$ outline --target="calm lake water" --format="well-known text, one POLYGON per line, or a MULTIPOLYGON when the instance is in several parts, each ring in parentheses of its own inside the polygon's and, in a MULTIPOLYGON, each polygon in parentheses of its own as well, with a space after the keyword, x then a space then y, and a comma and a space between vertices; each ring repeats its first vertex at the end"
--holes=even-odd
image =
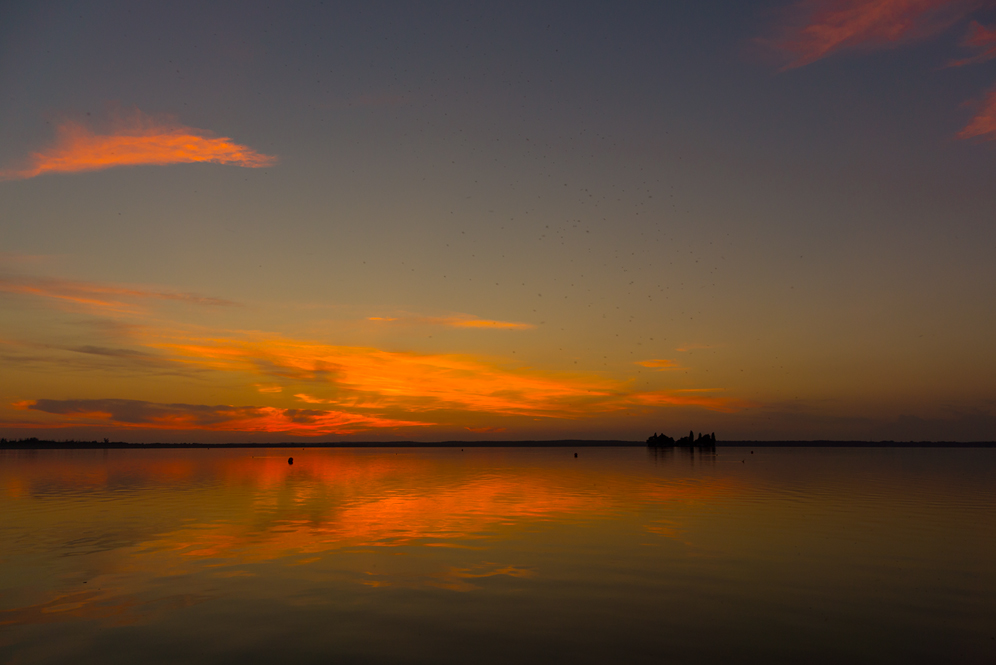
POLYGON ((443 449, 0 451, 0 661, 7 663, 604 663, 995 663, 996 651, 996 449, 725 449, 713 454, 656 454, 643 448, 443 449))

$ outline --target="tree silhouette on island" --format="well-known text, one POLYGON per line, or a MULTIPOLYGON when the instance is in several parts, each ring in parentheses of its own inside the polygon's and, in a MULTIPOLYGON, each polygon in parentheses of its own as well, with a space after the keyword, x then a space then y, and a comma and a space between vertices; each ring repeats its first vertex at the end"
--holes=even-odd
POLYGON ((707 434, 699 433, 697 440, 694 431, 690 431, 688 436, 676 440, 671 437, 664 434, 655 433, 647 439, 647 447, 683 447, 714 448, 716 444, 716 438, 715 433, 707 434))

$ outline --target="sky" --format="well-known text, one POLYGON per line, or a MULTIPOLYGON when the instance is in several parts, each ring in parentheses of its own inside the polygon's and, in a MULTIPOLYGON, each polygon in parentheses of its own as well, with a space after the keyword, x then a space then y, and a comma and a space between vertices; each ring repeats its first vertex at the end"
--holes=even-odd
POLYGON ((610 439, 641 440, 654 433, 714 432, 725 440, 995 440, 996 426, 996 0, 772 0, 753 2, 291 2, 13 2, 0 4, 0 436, 200 442, 610 439))

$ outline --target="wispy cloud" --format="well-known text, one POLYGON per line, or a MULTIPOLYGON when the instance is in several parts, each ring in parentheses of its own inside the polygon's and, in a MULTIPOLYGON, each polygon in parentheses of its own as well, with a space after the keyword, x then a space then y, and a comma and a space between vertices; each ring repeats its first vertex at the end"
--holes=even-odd
POLYGON ((64 376, 68 371, 79 372, 106 372, 133 376, 138 375, 148 379, 152 377, 175 376, 191 377, 204 374, 205 370, 178 362, 163 354, 150 352, 140 349, 109 347, 94 345, 68 345, 28 341, 0 340, 0 365, 9 369, 17 367, 30 370, 36 374, 44 372, 57 373, 64 376))
POLYGON ((861 48, 886 48, 931 36, 951 26, 954 22, 963 18, 981 4, 976 0, 809 0, 795 4, 790 14, 792 18, 782 30, 782 36, 764 43, 787 55, 788 62, 781 69, 786 70, 805 66, 841 50, 861 48))
POLYGON ((715 348, 716 345, 704 344, 693 343, 689 344, 686 344, 682 346, 675 349, 676 351, 681 352, 689 352, 694 350, 707 349, 715 348))
MULTIPOLYGON (((781 71, 805 66, 840 50, 884 48, 934 36, 980 8, 994 6, 993 0, 803 0, 792 7, 789 14, 795 18, 786 23, 779 38, 759 42, 785 54, 787 61, 781 71)), ((962 45, 979 51, 974 56, 949 61, 946 67, 959 67, 996 59, 996 27, 987 27, 973 19, 962 45)), ((982 108, 967 126, 955 136, 959 139, 982 138, 988 140, 996 139, 996 91, 991 91, 982 104, 982 108)))
POLYGON ((980 50, 975 56, 958 60, 953 60, 948 63, 948 67, 957 67, 985 62, 996 58, 996 27, 988 28, 976 21, 972 21, 967 35, 962 44, 967 47, 980 50))
POLYGON ((151 300, 177 301, 196 305, 217 306, 228 306, 236 304, 231 301, 189 293, 151 290, 91 282, 45 278, 0 275, 0 292, 45 298, 76 307, 96 311, 111 313, 134 313, 137 309, 134 301, 151 300))
POLYGON ((660 391, 637 393, 628 398, 630 403, 636 405, 665 406, 692 406, 725 413, 733 413, 756 406, 752 402, 737 398, 711 396, 704 393, 717 392, 713 390, 692 389, 690 390, 660 391))
POLYGON ((108 426, 136 429, 230 431, 284 433, 294 435, 346 435, 373 429, 428 426, 433 423, 409 421, 337 411, 306 409, 285 409, 262 406, 168 404, 126 399, 97 399, 63 400, 41 399, 13 404, 17 408, 61 416, 60 426, 108 426))
POLYGON ((101 170, 115 167, 203 162, 235 165, 252 168, 266 167, 276 163, 276 157, 265 155, 225 137, 214 137, 208 131, 183 126, 171 117, 146 115, 136 109, 126 115, 113 119, 110 130, 105 133, 98 133, 80 122, 66 121, 57 126, 55 141, 52 145, 30 155, 23 166, 0 171, 0 180, 28 179, 47 173, 70 173, 101 170))
POLYGON ((392 317, 367 317, 371 321, 404 325, 434 325, 460 328, 489 329, 524 330, 535 328, 534 324, 483 319, 470 315, 461 314, 445 317, 406 316, 392 317))
POLYGON ((324 404, 329 403, 333 400, 315 397, 304 393, 298 393, 293 396, 301 401, 311 404, 324 404))
POLYGON ((955 136, 960 139, 966 139, 977 138, 985 140, 996 140, 996 89, 992 89, 988 94, 983 102, 980 110, 970 123, 955 136))
POLYGON ((635 364, 648 368, 661 371, 668 370, 676 370, 685 369, 676 360, 670 359, 650 359, 652 360, 637 361, 635 364))

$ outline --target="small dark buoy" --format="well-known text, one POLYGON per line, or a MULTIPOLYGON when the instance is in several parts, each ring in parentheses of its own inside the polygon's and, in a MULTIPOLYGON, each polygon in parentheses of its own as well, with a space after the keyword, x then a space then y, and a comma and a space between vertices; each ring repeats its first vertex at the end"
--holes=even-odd
POLYGON ((578 455, 575 451, 574 456, 576 459, 578 456, 578 455))
POLYGON ((751 454, 754 454, 754 452, 752 449, 751 454))
POLYGON ((293 457, 289 457, 291 458, 288 458, 288 463, 289 465, 293 465, 293 457))

